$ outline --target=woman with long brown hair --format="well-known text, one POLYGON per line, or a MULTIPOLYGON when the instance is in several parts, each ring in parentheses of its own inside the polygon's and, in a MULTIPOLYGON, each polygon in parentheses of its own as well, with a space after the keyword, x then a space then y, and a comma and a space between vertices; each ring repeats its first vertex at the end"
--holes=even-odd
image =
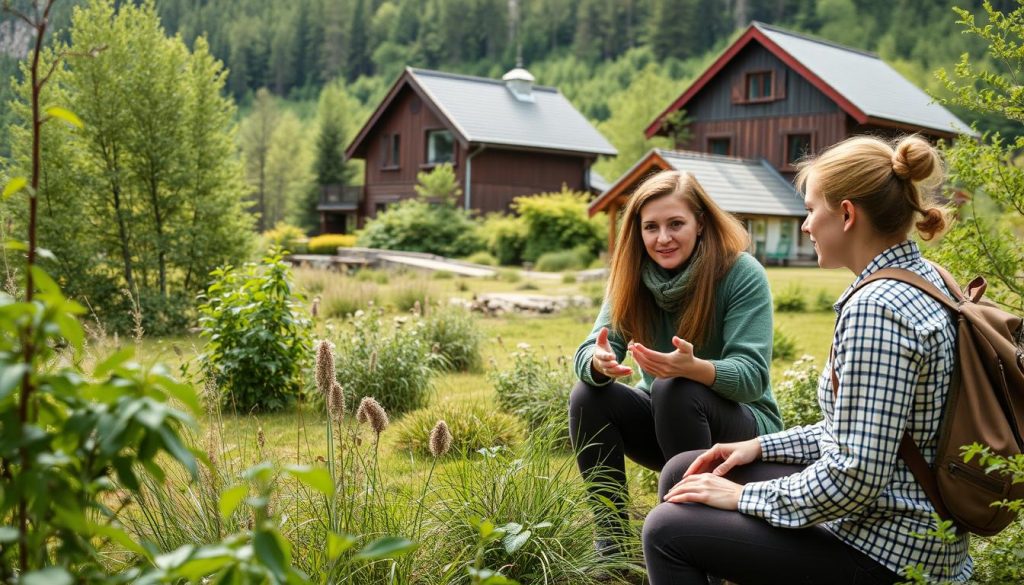
POLYGON ((740 222, 715 204, 691 174, 665 170, 645 180, 636 190, 625 209, 612 261, 605 300, 591 333, 576 351, 575 366, 579 381, 570 394, 569 425, 580 471, 588 482, 598 510, 606 511, 611 501, 613 512, 597 514, 602 529, 596 546, 601 554, 614 551, 627 526, 625 456, 656 472, 676 453, 709 447, 716 442, 745 440, 783 428, 769 384, 772 344, 772 302, 764 268, 746 252, 750 239, 740 222), (622 362, 629 351, 643 374, 635 388, 614 380, 633 373, 622 362))

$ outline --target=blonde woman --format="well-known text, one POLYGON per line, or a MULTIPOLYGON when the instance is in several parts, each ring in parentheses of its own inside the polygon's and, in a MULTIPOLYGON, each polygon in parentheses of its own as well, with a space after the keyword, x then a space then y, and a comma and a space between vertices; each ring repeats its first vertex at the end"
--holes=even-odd
POLYGON ((606 297, 592 331, 576 352, 575 367, 579 380, 570 395, 569 426, 581 473, 590 484, 592 497, 604 511, 609 500, 615 507, 612 514, 599 514, 600 538, 595 545, 602 554, 613 552, 627 525, 625 457, 657 472, 675 453, 709 447, 715 442, 744 440, 782 429, 780 416, 769 385, 772 344, 772 302, 764 268, 746 252, 749 237, 739 221, 716 205, 691 174, 665 170, 643 181, 626 206, 613 257, 606 297), (629 351, 643 374, 635 388, 614 380, 633 373, 622 362, 629 351))
POLYGON ((802 168, 797 177, 809 215, 801 228, 813 240, 821 268, 848 268, 857 278, 835 304, 838 314, 833 357, 819 381, 818 398, 824 417, 821 422, 741 442, 714 445, 709 451, 680 454, 667 464, 660 479, 663 502, 650 513, 643 528, 645 557, 651 585, 705 583, 709 573, 744 585, 762 583, 890 584, 899 581, 900 570, 918 564, 935 581, 965 582, 972 574, 966 534, 949 543, 914 536, 935 528, 933 505, 897 452, 903 433, 909 431, 928 463, 934 461, 938 429, 955 359, 955 327, 946 308, 920 290, 896 280, 877 280, 852 293, 856 284, 887 266, 912 270, 947 292, 942 279, 909 238, 912 225, 928 240, 945 227, 944 211, 927 203, 922 187, 941 177, 941 164, 935 149, 917 136, 889 143, 873 137, 855 137, 838 144, 802 168), (830 376, 834 366, 838 378, 836 393, 830 376))

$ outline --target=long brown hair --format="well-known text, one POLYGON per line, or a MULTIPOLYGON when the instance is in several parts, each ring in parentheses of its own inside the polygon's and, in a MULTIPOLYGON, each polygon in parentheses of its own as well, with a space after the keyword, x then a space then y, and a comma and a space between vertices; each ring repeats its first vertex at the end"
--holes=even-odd
POLYGON ((801 163, 796 182, 801 191, 805 191, 807 182, 812 173, 818 190, 828 209, 836 210, 844 199, 859 206, 865 211, 870 223, 881 234, 907 236, 913 223, 924 239, 929 240, 946 227, 947 211, 930 203, 929 192, 943 180, 942 162, 935 148, 918 135, 910 135, 888 142, 872 136, 858 136, 847 139, 835 145, 816 158, 801 163), (922 219, 914 222, 919 215, 922 219))
POLYGON ((652 175, 638 187, 626 205, 612 260, 606 296, 609 300, 612 326, 622 337, 648 345, 652 344, 658 307, 653 296, 642 282, 642 266, 648 259, 640 226, 640 211, 647 202, 663 197, 675 197, 687 205, 703 229, 690 258, 689 299, 683 306, 677 325, 677 336, 698 346, 707 338, 707 323, 712 322, 715 299, 714 295, 717 282, 729 271, 740 253, 749 247, 749 236, 739 220, 723 210, 710 198, 692 174, 669 170, 652 175))

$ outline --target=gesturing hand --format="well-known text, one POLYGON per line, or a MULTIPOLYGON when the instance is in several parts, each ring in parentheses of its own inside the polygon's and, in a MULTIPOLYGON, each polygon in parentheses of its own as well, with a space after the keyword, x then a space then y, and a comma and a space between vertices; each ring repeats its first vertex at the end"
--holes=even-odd
POLYGON ((627 376, 632 374, 632 369, 619 363, 611 346, 608 340, 608 327, 603 327, 598 334, 591 366, 594 371, 606 377, 613 378, 627 376))
POLYGON ((676 349, 668 353, 658 352, 639 343, 632 343, 629 347, 635 360, 642 370, 658 378, 667 378, 687 376, 687 369, 694 361, 693 344, 673 335, 672 342, 676 349))

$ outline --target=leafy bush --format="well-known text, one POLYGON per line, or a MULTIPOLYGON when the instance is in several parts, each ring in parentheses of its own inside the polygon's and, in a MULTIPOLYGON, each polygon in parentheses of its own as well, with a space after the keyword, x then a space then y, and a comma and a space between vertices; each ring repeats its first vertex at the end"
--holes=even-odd
POLYGON ((470 404, 454 402, 446 402, 439 405, 418 410, 407 415, 395 425, 396 447, 402 450, 413 450, 417 455, 430 456, 429 439, 430 431, 438 420, 445 420, 450 429, 453 439, 450 453, 465 457, 479 450, 497 446, 508 446, 521 442, 525 435, 522 423, 515 417, 478 402, 470 404))
POLYGON ((517 197, 513 203, 513 207, 526 225, 526 243, 522 253, 522 260, 534 262, 546 253, 581 247, 590 254, 585 265, 606 246, 606 236, 607 218, 603 213, 591 219, 587 214, 588 198, 586 194, 575 192, 564 188, 561 192, 540 194, 535 196, 517 197))
POLYGON ((305 234, 301 228, 280 221, 274 228, 263 233, 263 238, 268 248, 278 247, 287 252, 298 254, 305 253, 307 248, 306 243, 307 239, 305 234))
POLYGON ((815 299, 814 305, 816 310, 820 312, 830 312, 834 310, 834 306, 835 298, 829 294, 826 290, 822 289, 818 293, 815 299))
POLYGON ((795 339, 790 336, 776 325, 773 332, 773 351, 772 356, 773 360, 791 360, 796 357, 797 347, 795 339))
POLYGON ((482 237, 486 242, 487 249, 497 259, 497 263, 503 266, 516 265, 521 263, 528 235, 528 228, 523 218, 496 213, 487 216, 479 229, 482 237))
POLYGON ((469 256, 464 259, 466 262, 486 266, 496 266, 498 263, 498 259, 490 253, 486 251, 480 251, 469 256))
POLYGON ((374 397, 388 412, 396 416, 426 406, 429 400, 433 379, 440 368, 442 357, 432 353, 424 336, 425 322, 417 315, 402 315, 386 321, 380 307, 372 307, 364 311, 356 311, 337 341, 337 380, 342 385, 350 411, 366 396, 374 397))
POLYGON ((522 418, 531 431, 553 427, 559 429, 558 438, 559 444, 564 447, 569 445, 566 415, 568 400, 575 377, 565 358, 560 357, 553 363, 549 357, 538 358, 527 344, 520 344, 518 351, 510 353, 513 361, 511 368, 506 370, 493 369, 488 376, 496 391, 501 408, 522 418))
POLYGON ((821 373, 812 356, 804 356, 795 362, 783 373, 782 380, 775 387, 775 395, 780 408, 784 423, 789 427, 813 424, 822 418, 817 395, 818 381, 821 373))
POLYGON ((783 292, 775 297, 775 309, 779 312, 803 312, 806 308, 806 301, 804 297, 802 288, 798 285, 791 285, 783 292))
POLYGON ((390 207, 368 222, 358 236, 358 244, 365 247, 437 254, 448 257, 464 257, 483 250, 484 242, 478 235, 475 224, 466 211, 449 204, 433 204, 417 199, 408 199, 390 207))
POLYGON ((455 306, 445 306, 439 304, 432 309, 425 321, 424 336, 432 351, 444 357, 443 366, 452 371, 479 371, 481 364, 480 344, 483 336, 478 327, 475 317, 464 308, 455 306))
POLYGON ((307 247, 309 254, 335 255, 339 247, 352 247, 356 245, 357 236, 353 235, 338 234, 323 234, 309 239, 307 247))
POLYGON ((568 250, 553 251, 545 253, 538 258, 535 266, 535 270, 547 272, 560 272, 568 270, 580 270, 586 268, 589 264, 593 256, 587 248, 582 246, 578 246, 568 250))
POLYGON ((199 307, 201 332, 207 343, 200 360, 205 370, 222 390, 224 403, 243 411, 257 410, 268 411, 278 410, 289 406, 300 392, 302 381, 301 372, 311 350, 310 320, 299 311, 303 298, 292 291, 289 281, 289 266, 283 262, 280 251, 273 250, 263 259, 261 264, 248 263, 240 269, 228 267, 213 271, 214 280, 205 294, 205 303, 199 307))

